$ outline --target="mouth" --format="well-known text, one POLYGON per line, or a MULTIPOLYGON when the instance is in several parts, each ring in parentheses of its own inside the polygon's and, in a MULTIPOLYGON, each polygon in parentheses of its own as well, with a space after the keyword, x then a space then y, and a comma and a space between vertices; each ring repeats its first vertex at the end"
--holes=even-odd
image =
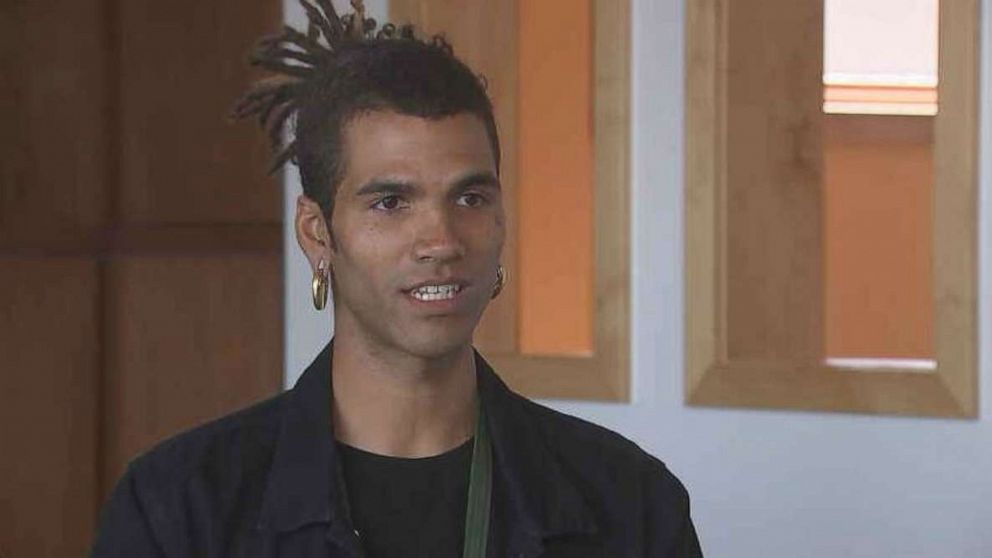
POLYGON ((423 302, 429 302, 449 300, 454 299, 463 288, 462 284, 458 282, 448 282, 444 283, 427 283, 413 288, 406 291, 411 297, 423 302))
POLYGON ((460 300, 460 296, 468 287, 468 283, 461 279, 449 277, 423 281, 403 291, 408 296, 417 304, 423 303, 428 305, 428 307, 437 309, 446 308, 450 309, 460 300))

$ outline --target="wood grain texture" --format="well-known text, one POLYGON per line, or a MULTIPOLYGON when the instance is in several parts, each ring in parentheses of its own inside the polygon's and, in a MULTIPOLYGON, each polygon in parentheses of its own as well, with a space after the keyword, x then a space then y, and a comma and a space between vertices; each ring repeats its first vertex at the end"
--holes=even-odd
POLYGON ((99 313, 96 297, 98 282, 96 263, 82 259, 19 259, 2 257, 0 261, 0 442, 0 553, 4 557, 33 556, 59 558, 83 556, 88 548, 96 520, 98 475, 99 313))
POLYGON ((938 374, 961 408, 960 416, 978 417, 978 192, 979 61, 980 51, 979 28, 979 5, 977 0, 940 1, 939 28, 939 111, 934 124, 935 147, 934 234, 934 268, 935 334, 938 374))
POLYGON ((89 546, 98 508, 100 355, 99 266, 92 257, 59 257, 51 253, 73 239, 94 234, 107 218, 109 175, 107 100, 110 66, 106 56, 106 3, 99 0, 3 3, 0 7, 0 333, 0 557, 66 558, 84 555, 89 546), (43 246, 29 258, 30 243, 43 246))
POLYGON ((0 10, 0 145, 0 240, 31 238, 40 231, 63 231, 70 235, 85 232, 99 225, 106 216, 107 186, 106 98, 108 65, 105 54, 105 27, 101 0, 47 2, 5 2, 0 10))
POLYGON ((686 43, 685 219, 685 291, 684 321, 686 333, 685 361, 686 371, 685 391, 687 399, 696 392, 710 367, 727 361, 722 341, 725 337, 724 300, 724 276, 718 267, 723 249, 723 233, 726 229, 723 198, 726 178, 725 155, 725 89, 722 77, 725 66, 725 18, 722 13, 723 3, 715 0, 688 3, 686 15, 686 43))
POLYGON ((176 430, 277 391, 282 379, 281 236, 279 190, 264 174, 269 154, 261 133, 225 122, 226 110, 250 77, 245 55, 256 35, 276 29, 281 19, 278 3, 113 2, 60 0, 53 2, 6 2, 0 11, 0 227, 0 556, 57 558, 84 555, 91 543, 99 508, 129 457, 176 430), (234 14, 237 24, 217 25, 234 14))
MULTIPOLYGON (((808 275, 803 265, 820 265, 804 255, 787 256, 780 262, 766 253, 791 245, 817 254, 821 246, 804 227, 799 237, 778 240, 767 237, 768 230, 791 236, 794 217, 762 223, 751 220, 759 234, 747 230, 748 221, 733 217, 751 200, 750 192, 731 198, 732 184, 740 179, 731 163, 732 142, 765 141, 773 123, 793 122, 783 130, 794 135, 792 143, 777 143, 780 152, 774 155, 755 153, 756 159, 797 166, 795 177, 816 168, 807 149, 810 121, 789 117, 793 108, 758 108, 764 93, 730 88, 731 79, 748 79, 728 61, 732 52, 739 59, 780 61, 781 72, 798 71, 806 54, 791 54, 784 60, 764 49, 748 54, 756 35, 795 37, 795 27, 809 28, 807 17, 788 21, 789 10, 807 10, 810 15, 822 6, 817 2, 775 3, 779 9, 732 35, 728 8, 746 10, 747 1, 705 0, 687 3, 686 250, 686 399, 690 404, 972 418, 977 414, 976 243, 977 70, 978 66, 977 1, 941 2, 941 114, 936 123, 934 247, 937 370, 933 373, 894 369, 882 371, 831 368, 816 361, 816 342, 803 343, 812 324, 791 319, 797 309, 814 306, 819 302, 805 303, 794 288, 784 284, 780 295, 798 308, 776 306, 783 321, 801 328, 799 332, 783 332, 779 323, 771 323, 771 333, 747 333, 732 346, 733 328, 764 327, 771 315, 753 301, 735 302, 735 297, 755 295, 765 301, 761 288, 751 293, 732 284, 736 265, 759 278, 769 274, 772 282, 791 276, 802 282, 808 275), (729 254, 736 249, 752 254, 761 267, 729 254), (731 134, 731 126, 742 127, 743 137, 731 134), (782 343, 793 336, 799 350, 782 343), (754 117, 761 112, 775 117, 769 120, 754 117), (758 318, 751 324, 746 318, 752 310, 758 318), (729 112, 749 113, 738 119, 729 112)), ((801 195, 815 199, 815 194, 789 190, 775 194, 765 201, 774 209, 801 195)), ((768 91, 813 95, 798 85, 784 86, 773 71, 768 91)), ((821 293, 809 283, 807 295, 818 299, 821 293)), ((745 206, 744 213, 764 210, 745 206)), ((807 78, 819 85, 819 75, 807 78)))
POLYGON ((281 385, 283 341, 281 259, 278 255, 232 255, 152 257, 136 256, 118 259, 110 266, 107 293, 108 344, 105 437, 107 479, 118 479, 128 461, 163 438, 277 393, 281 385))
MULTIPOLYGON (((594 0, 593 9, 594 106, 590 108, 593 120, 595 164, 594 221, 595 240, 594 271, 594 354, 584 358, 547 357, 522 354, 518 347, 518 296, 513 285, 514 269, 511 264, 510 287, 489 309, 476 335, 477 345, 512 387, 530 397, 569 398, 621 401, 629 399, 630 370, 629 311, 630 279, 629 256, 629 183, 630 9, 628 1, 594 0)), ((391 16, 398 23, 411 21, 430 33, 443 30, 453 45, 456 53, 489 81, 504 152, 503 178, 505 203, 511 213, 508 240, 503 259, 508 263, 515 262, 517 244, 528 241, 515 230, 512 208, 516 204, 517 148, 517 23, 516 2, 429 0, 393 0, 391 16)), ((567 33, 567 29, 554 29, 547 32, 567 33)))
POLYGON ((127 224, 274 223, 280 220, 280 193, 276 181, 265 176, 271 158, 265 135, 253 129, 254 122, 232 123, 227 118, 233 103, 258 74, 248 69, 247 56, 256 39, 279 30, 280 2, 256 2, 248 9, 238 0, 211 1, 179 0, 167 2, 143 1, 119 2, 119 9, 121 178, 117 211, 120 221, 127 224))
POLYGON ((130 254, 220 254, 233 252, 240 253, 252 252, 270 254, 276 253, 281 249, 283 232, 279 224, 225 224, 218 225, 205 224, 191 225, 139 226, 117 227, 112 226, 84 231, 37 229, 27 234, 11 237, 0 238, 0 254, 22 257, 85 257, 101 259, 130 254))
POLYGON ((727 2, 726 132, 726 226, 724 262, 726 278, 726 348, 729 359, 787 359, 815 361, 822 357, 822 180, 822 72, 823 10, 821 2, 786 0, 727 2))

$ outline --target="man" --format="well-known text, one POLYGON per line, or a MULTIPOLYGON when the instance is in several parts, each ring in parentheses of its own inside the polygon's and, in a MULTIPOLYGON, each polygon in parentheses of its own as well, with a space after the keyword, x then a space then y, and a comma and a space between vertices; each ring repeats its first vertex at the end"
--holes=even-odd
POLYGON ((376 27, 355 1, 356 13, 339 19, 328 0, 318 0, 316 6, 303 1, 311 24, 307 34, 287 29, 281 36, 263 41, 254 61, 290 78, 262 81, 235 110, 239 116, 257 115, 277 140, 286 118, 295 118, 295 138, 276 158, 298 162, 305 193, 297 202, 296 235, 314 271, 314 306, 323 309, 328 290, 333 291, 334 338, 288 393, 165 442, 132 463, 107 505, 93 556, 164 557, 222 556, 511 557, 676 557, 700 555, 684 489, 663 464, 617 434, 535 404, 511 392, 471 347, 472 333, 490 299, 497 296, 505 278, 499 260, 505 232, 499 177, 499 145, 491 104, 479 79, 454 57, 444 40, 417 41, 410 28, 376 27))

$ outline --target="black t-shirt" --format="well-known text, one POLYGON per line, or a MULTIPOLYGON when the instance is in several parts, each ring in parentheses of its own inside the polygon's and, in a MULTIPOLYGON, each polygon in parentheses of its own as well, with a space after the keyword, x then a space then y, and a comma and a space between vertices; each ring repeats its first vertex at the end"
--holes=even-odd
POLYGON ((440 455, 423 458, 397 458, 370 453, 338 442, 339 452, 353 523, 368 558, 461 558, 463 550, 464 526, 473 443, 472 439, 458 447, 440 455))

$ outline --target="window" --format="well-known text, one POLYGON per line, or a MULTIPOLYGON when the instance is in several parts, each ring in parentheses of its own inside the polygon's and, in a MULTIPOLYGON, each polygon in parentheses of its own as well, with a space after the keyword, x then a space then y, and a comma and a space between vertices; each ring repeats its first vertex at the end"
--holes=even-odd
POLYGON ((829 226, 831 195, 824 186, 831 164, 825 143, 854 128, 837 130, 831 119, 848 115, 824 114, 824 3, 753 0, 716 0, 687 3, 686 274, 686 397, 690 404, 941 416, 974 417, 977 411, 976 232, 978 6, 975 0, 939 3, 939 111, 932 118, 932 224, 926 239, 932 247, 932 280, 923 278, 932 308, 932 367, 919 366, 920 359, 896 359, 877 367, 877 354, 830 354, 830 275, 831 249, 824 232, 829 226))

